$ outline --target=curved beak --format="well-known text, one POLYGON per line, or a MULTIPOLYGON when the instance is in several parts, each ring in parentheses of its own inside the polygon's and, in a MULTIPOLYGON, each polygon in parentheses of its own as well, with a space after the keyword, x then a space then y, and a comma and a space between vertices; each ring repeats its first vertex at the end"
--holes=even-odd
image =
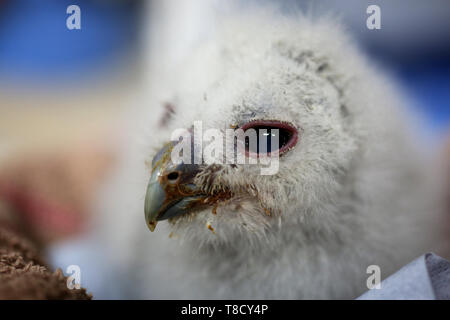
POLYGON ((153 159, 152 164, 152 172, 150 180, 148 184, 145 200, 145 217, 147 225, 152 232, 155 228, 158 221, 163 220, 177 216, 186 213, 196 205, 199 204, 204 197, 199 188, 192 182, 199 171, 199 166, 195 164, 174 164, 171 160, 171 152, 176 142, 170 142, 161 149, 153 159))

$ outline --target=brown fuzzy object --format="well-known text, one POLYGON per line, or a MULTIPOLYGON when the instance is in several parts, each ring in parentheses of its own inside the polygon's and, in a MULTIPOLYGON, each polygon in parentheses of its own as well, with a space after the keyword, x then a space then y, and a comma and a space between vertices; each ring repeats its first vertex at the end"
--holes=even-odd
POLYGON ((85 289, 69 289, 67 286, 67 277, 65 277, 60 269, 54 272, 50 271, 42 256, 40 246, 36 240, 30 235, 31 233, 22 225, 20 220, 13 210, 0 200, 0 299, 62 299, 81 300, 92 299, 91 295, 87 293, 85 289))

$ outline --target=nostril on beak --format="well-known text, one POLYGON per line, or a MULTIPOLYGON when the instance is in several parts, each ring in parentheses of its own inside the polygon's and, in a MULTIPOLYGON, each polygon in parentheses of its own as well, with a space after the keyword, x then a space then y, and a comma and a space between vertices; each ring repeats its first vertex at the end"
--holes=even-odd
POLYGON ((173 171, 175 172, 172 172, 167 175, 167 179, 171 182, 173 182, 177 181, 180 175, 178 171, 173 171))

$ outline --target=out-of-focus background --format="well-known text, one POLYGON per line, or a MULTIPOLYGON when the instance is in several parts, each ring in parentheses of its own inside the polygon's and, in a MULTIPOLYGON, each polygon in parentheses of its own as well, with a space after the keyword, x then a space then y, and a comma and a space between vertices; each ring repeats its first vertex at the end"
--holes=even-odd
MULTIPOLYGON (((33 225, 38 235, 51 246, 50 254, 55 265, 65 268, 69 264, 83 264, 72 260, 77 256, 78 244, 86 223, 94 213, 91 209, 99 186, 114 168, 117 138, 123 128, 124 115, 130 110, 136 89, 161 65, 175 65, 193 47, 200 36, 211 25, 215 12, 221 10, 220 0, 156 0, 152 1, 132 0, 0 0, 0 197, 17 205, 27 221, 33 225), (81 30, 70 30, 66 27, 67 7, 74 4, 81 8, 81 30)), ((423 122, 423 134, 429 137, 429 143, 441 148, 445 157, 445 146, 450 137, 450 2, 446 0, 303 0, 272 0, 288 13, 294 8, 316 14, 331 11, 338 15, 364 51, 369 55, 374 63, 389 71, 412 99, 411 110, 419 111, 423 122), (368 30, 366 26, 367 8, 371 3, 381 7, 381 30, 368 30)), ((83 284, 96 294, 96 288, 108 280, 87 270, 83 275, 83 284)))

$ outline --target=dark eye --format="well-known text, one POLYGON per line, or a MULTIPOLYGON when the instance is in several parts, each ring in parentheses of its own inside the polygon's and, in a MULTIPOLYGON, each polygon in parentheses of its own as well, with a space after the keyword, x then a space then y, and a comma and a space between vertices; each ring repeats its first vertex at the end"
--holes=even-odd
POLYGON ((254 120, 243 125, 241 128, 246 134, 245 142, 246 154, 249 155, 255 154, 256 155, 269 154, 272 152, 278 151, 280 155, 289 150, 296 145, 298 138, 298 132, 296 128, 289 123, 275 120, 254 120), (256 142, 250 140, 252 135, 256 138, 256 142), (252 132, 249 130, 255 130, 252 132))

